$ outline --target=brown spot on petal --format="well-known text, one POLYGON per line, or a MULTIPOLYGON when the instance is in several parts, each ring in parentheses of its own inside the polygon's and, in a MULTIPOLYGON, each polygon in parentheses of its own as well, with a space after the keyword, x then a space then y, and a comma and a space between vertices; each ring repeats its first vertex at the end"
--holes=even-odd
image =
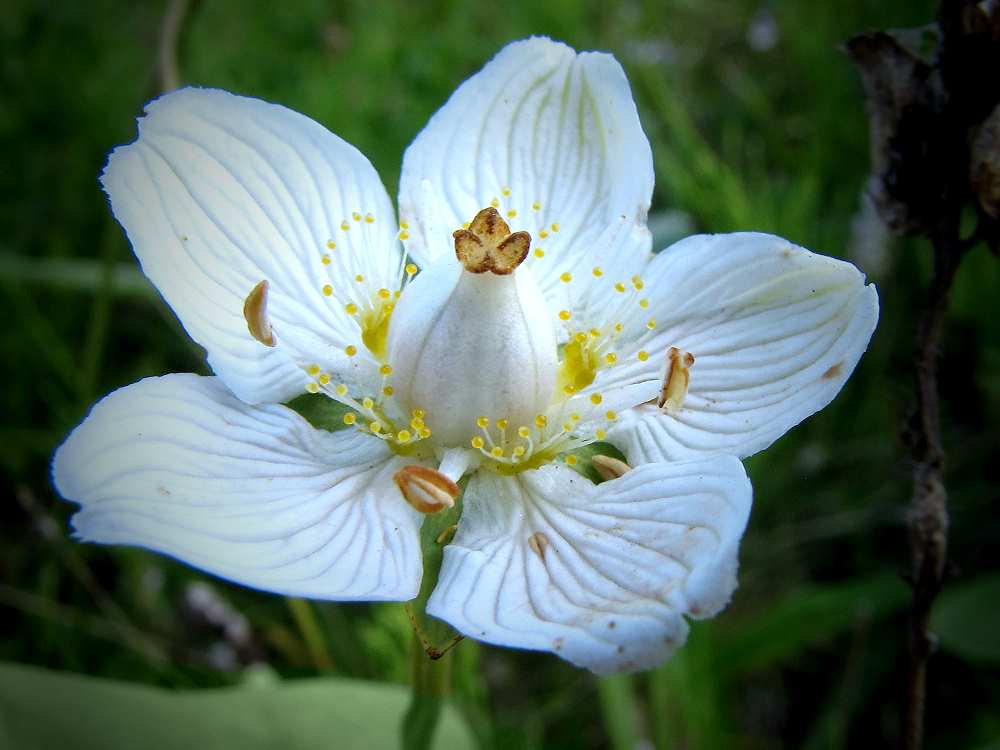
POLYGON ((843 362, 838 362, 829 368, 823 373, 822 378, 823 379, 829 380, 834 378, 840 374, 843 368, 843 362))
POLYGON ((536 532, 529 537, 528 542, 529 547, 537 554, 542 561, 544 561, 545 552, 549 545, 548 537, 542 532, 536 532))

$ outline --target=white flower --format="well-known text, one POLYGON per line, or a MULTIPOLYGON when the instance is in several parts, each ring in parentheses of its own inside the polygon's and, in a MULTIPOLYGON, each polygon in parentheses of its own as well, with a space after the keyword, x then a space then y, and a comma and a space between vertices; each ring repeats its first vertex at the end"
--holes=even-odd
POLYGON ((404 155, 397 226, 389 198, 368 161, 357 150, 302 115, 274 105, 211 90, 185 89, 150 103, 135 142, 114 152, 101 179, 143 268, 206 354, 216 376, 168 375, 121 388, 101 401, 55 455, 54 478, 61 495, 83 506, 72 522, 82 540, 146 546, 251 587, 325 599, 406 600, 417 595, 422 567, 418 539, 422 513, 453 505, 459 477, 469 474, 461 519, 427 610, 472 637, 498 644, 552 651, 595 672, 647 668, 665 659, 687 637, 686 617, 709 617, 724 607, 736 585, 737 548, 750 510, 751 490, 739 458, 762 449, 835 397, 866 347, 878 316, 875 291, 854 267, 759 233, 690 237, 653 257, 645 221, 653 184, 651 157, 623 71, 613 58, 537 38, 511 44, 458 89, 404 155), (346 431, 316 430, 282 403, 308 390, 351 405, 346 431), (572 469, 571 450, 600 439, 616 444, 628 460, 597 459, 597 468, 611 480, 595 485, 572 469))

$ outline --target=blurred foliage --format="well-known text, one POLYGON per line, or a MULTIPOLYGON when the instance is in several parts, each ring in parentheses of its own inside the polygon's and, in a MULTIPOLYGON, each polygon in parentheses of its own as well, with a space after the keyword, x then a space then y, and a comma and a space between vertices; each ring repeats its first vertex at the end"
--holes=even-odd
MULTIPOLYGON (((696 0, 479 4, 462 2, 249 2, 206 0, 195 4, 178 52, 183 80, 274 100, 316 118, 369 156, 393 194, 404 148, 451 91, 507 41, 535 33, 614 53, 627 68, 658 173, 653 213, 663 232, 756 229, 859 264, 879 284, 883 315, 871 349, 836 402, 748 464, 757 496, 742 552, 741 585, 730 608, 712 622, 694 623, 689 644, 656 672, 601 682, 552 656, 501 650, 466 641, 451 652, 455 701, 482 747, 634 747, 637 737, 660 747, 833 748, 894 743, 904 668, 907 547, 904 513, 910 493, 909 468, 897 437, 911 397, 910 357, 929 254, 921 243, 892 243, 861 199, 869 161, 860 83, 839 44, 864 29, 919 25, 934 15, 930 0, 696 0)), ((178 689, 239 686, 263 663, 285 679, 321 674, 400 683, 407 674, 410 634, 400 606, 291 602, 228 584, 141 550, 77 546, 65 523, 73 508, 57 500, 48 481, 48 456, 98 396, 142 377, 174 371, 207 372, 200 350, 188 341, 170 311, 135 271, 123 233, 113 221, 96 179, 111 148, 134 138, 134 119, 156 90, 156 47, 164 5, 106 0, 78 3, 8 0, 0 17, 0 144, 5 160, 0 175, 0 296, 3 394, 0 463, 5 477, 0 554, 1 660, 178 689)), ((976 250, 958 273, 941 375, 956 599, 963 581, 997 570, 996 452, 1000 405, 1000 320, 995 302, 1000 276, 996 260, 976 250)), ((943 649, 931 662, 929 748, 986 746, 1000 731, 1000 670, 957 647, 988 596, 980 591, 957 604, 941 598, 943 649)), ((39 689, 32 672, 8 673, 7 686, 39 689)), ((125 715, 143 693, 105 698, 125 715)), ((65 694, 52 686, 53 714, 65 694)), ((325 737, 334 747, 342 728, 325 737)))

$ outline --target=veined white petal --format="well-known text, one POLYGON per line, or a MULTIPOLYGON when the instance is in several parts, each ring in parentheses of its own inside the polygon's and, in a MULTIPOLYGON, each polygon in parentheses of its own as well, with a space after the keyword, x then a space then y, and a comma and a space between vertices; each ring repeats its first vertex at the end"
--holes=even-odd
POLYGON ((142 267, 196 341, 207 349, 210 364, 236 395, 251 403, 282 401, 301 392, 306 380, 301 368, 305 362, 317 364, 325 371, 350 375, 364 359, 359 326, 343 309, 348 302, 362 303, 378 288, 398 289, 401 257, 391 203, 371 164, 356 149, 305 116, 279 106, 214 90, 188 88, 166 95, 148 105, 135 142, 114 151, 101 178, 115 215, 126 231, 142 267), (257 283, 269 281, 268 313, 279 345, 271 349, 250 337, 243 311, 244 300, 257 283), (352 359, 343 354, 347 345, 356 344, 360 355, 352 359))
POLYGON ((422 569, 419 541, 420 516, 405 503, 391 477, 406 461, 393 455, 378 439, 349 431, 330 433, 314 429, 296 413, 280 405, 251 407, 235 398, 218 379, 182 374, 147 379, 114 392, 98 403, 55 454, 53 466, 54 483, 62 496, 82 505, 72 522, 81 539, 103 543, 140 545, 170 555, 225 578, 267 591, 337 600, 407 600, 417 595, 422 569))
POLYGON ((579 54, 563 44, 536 37, 507 45, 481 71, 463 83, 409 147, 404 157, 399 200, 401 221, 410 224, 407 251, 425 265, 452 251, 451 233, 494 200, 513 231, 527 230, 545 257, 528 256, 537 279, 547 297, 565 294, 558 286, 558 276, 582 264, 590 266, 596 253, 606 262, 632 267, 647 260, 652 239, 645 225, 653 184, 652 153, 641 127, 625 74, 612 55, 590 52, 579 54))
POLYGON ((767 447, 792 427, 830 402, 838 393, 866 349, 877 322, 878 302, 874 285, 865 285, 863 275, 849 263, 809 252, 778 237, 754 232, 690 237, 659 253, 643 275, 651 304, 648 312, 657 327, 623 346, 622 364, 599 374, 593 387, 606 391, 663 377, 667 350, 672 346, 694 355, 689 387, 681 409, 664 414, 653 406, 644 406, 615 425, 608 438, 623 447, 631 462, 669 460, 709 453, 728 453, 747 457, 767 447), (645 362, 636 358, 639 350, 649 354, 645 362), (645 443, 658 446, 653 454, 641 445, 645 443), (643 429, 636 420, 656 422, 643 429))
POLYGON ((708 617, 725 607, 736 585, 737 550, 751 507, 751 487, 738 459, 720 456, 691 462, 649 465, 630 470, 623 477, 596 486, 567 468, 555 465, 506 477, 481 470, 470 480, 465 493, 463 516, 453 542, 445 549, 443 569, 426 611, 450 623, 467 636, 504 646, 551 651, 578 665, 600 673, 646 669, 661 662, 686 640, 687 628, 684 616, 708 617))

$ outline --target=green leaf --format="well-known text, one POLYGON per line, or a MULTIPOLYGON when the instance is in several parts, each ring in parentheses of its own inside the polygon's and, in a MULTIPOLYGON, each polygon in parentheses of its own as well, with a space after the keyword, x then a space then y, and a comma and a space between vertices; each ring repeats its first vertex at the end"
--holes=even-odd
POLYGON ((760 670, 791 659, 813 644, 835 636, 852 626, 860 618, 876 619, 899 609, 909 601, 910 591, 896 575, 886 574, 838 585, 801 587, 761 610, 753 617, 734 625, 733 631, 720 635, 718 664, 723 665, 734 676, 760 670))
MULTIPOLYGON (((306 679, 230 688, 178 691, 57 672, 22 665, 0 664, 0 747, 28 749, 59 748, 66 750, 175 750, 180 747, 201 750, 261 750, 374 749, 399 747, 399 724, 410 694, 404 686, 335 678, 306 679)), ((454 709, 444 705, 434 748, 474 748, 472 737, 454 709)))
POLYGON ((996 663, 1000 662, 1000 612, 995 605, 1000 598, 1000 574, 991 574, 945 589, 938 600, 932 616, 931 627, 938 637, 942 646, 969 661, 996 663))
POLYGON ((343 420, 344 415, 352 410, 347 406, 323 394, 303 394, 284 404, 298 413, 310 423, 315 428, 330 431, 336 431, 347 427, 343 420))
POLYGON ((628 463, 623 453, 610 443, 604 442, 594 442, 567 453, 577 457, 577 463, 570 468, 595 483, 600 483, 605 481, 592 465, 592 458, 597 455, 605 455, 628 463))

